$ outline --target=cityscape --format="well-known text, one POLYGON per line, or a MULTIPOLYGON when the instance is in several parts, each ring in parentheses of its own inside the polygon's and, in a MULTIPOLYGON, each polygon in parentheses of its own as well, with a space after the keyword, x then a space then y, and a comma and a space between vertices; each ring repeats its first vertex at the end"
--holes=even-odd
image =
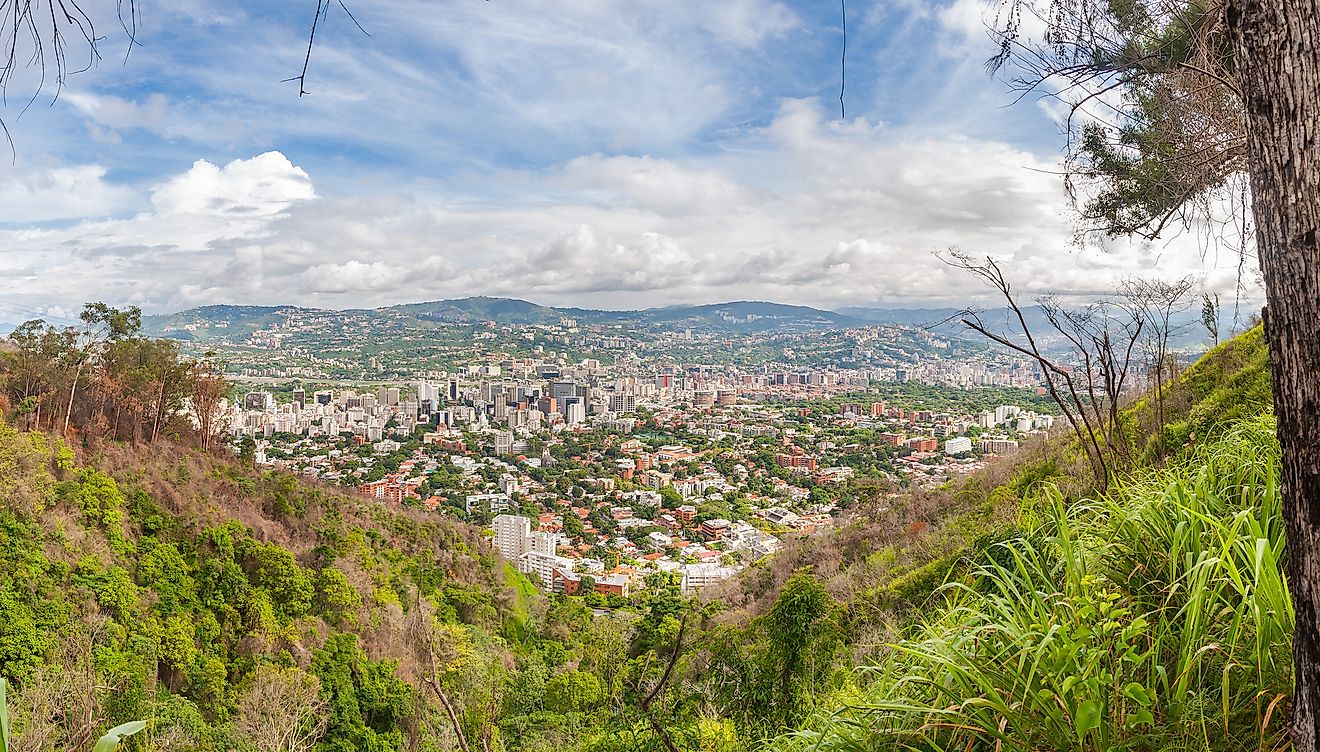
MULTIPOLYGON (((411 338, 413 359, 404 364, 373 354, 357 377, 414 376, 330 387, 317 382, 353 364, 326 356, 307 314, 288 313, 234 340, 206 339, 205 347, 238 355, 235 392, 226 417, 236 451, 246 451, 257 464, 344 486, 381 504, 414 506, 485 526, 491 548, 547 592, 581 595, 616 607, 657 573, 672 578, 684 593, 694 593, 777 551, 785 538, 825 533, 848 516, 860 497, 878 498, 941 485, 1050 432, 1055 408, 1045 395, 1038 365, 914 326, 875 326, 814 332, 828 354, 796 359, 782 331, 708 333, 685 327, 603 327, 566 319, 546 324, 487 326, 478 351, 454 352, 444 344, 444 324, 430 349, 411 338), (772 351, 780 359, 756 364, 682 363, 674 354, 720 345, 725 353, 772 351), (302 336, 303 367, 278 364, 292 336, 302 336), (434 352, 471 361, 451 371, 428 370, 434 352)), ((226 333, 227 322, 208 319, 207 331, 226 333)))

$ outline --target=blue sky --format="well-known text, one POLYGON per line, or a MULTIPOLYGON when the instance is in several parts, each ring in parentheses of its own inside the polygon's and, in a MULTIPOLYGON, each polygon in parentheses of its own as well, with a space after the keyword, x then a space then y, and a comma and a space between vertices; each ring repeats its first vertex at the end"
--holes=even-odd
POLYGON ((834 3, 767 0, 479 0, 348 3, 366 37, 336 4, 318 34, 304 98, 284 79, 299 72, 314 2, 141 1, 140 45, 124 61, 125 40, 107 17, 100 65, 71 77, 56 101, 47 93, 19 117, 31 78, 14 83, 4 113, 18 152, 13 164, 0 165, 0 302, 66 314, 89 297, 161 311, 219 302, 359 306, 478 294, 510 295, 552 304, 629 307, 748 298, 818 305, 922 305, 965 301, 979 290, 940 265, 931 251, 951 245, 1001 256, 1030 291, 1089 295, 1125 274, 1205 273, 1208 287, 1231 288, 1235 259, 1203 258, 1190 244, 1074 246, 1056 167, 1062 140, 1048 110, 1031 100, 1010 108, 1011 95, 982 68, 992 50, 983 0, 848 0, 847 120, 838 117, 841 8, 834 3))

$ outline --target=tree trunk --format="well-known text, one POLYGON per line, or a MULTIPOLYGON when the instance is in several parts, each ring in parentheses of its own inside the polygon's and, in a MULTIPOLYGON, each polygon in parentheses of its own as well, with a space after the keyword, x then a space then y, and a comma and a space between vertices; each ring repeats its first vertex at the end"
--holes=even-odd
POLYGON ((71 413, 75 398, 78 381, 80 377, 84 362, 80 360, 75 371, 75 375, 71 387, 68 405, 64 422, 63 433, 67 435, 70 423, 71 413))
POLYGON ((156 440, 162 415, 165 409, 167 377, 162 375, 159 399, 157 403, 150 441, 154 443, 156 440))
POLYGON ((1247 144, 1254 217, 1260 264, 1267 290, 1266 332, 1269 344, 1277 429, 1283 456, 1281 482, 1288 551, 1288 578, 1296 613, 1292 739, 1297 752, 1316 752, 1320 747, 1320 241, 1320 0, 1229 0, 1227 15, 1240 72, 1247 119, 1247 144))

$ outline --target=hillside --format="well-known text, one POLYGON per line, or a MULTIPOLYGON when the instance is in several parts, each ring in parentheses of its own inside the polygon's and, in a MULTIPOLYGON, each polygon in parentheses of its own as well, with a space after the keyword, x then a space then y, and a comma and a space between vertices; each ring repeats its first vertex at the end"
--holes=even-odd
POLYGON ((1275 743, 1287 704, 1290 616, 1277 565, 1282 554, 1265 348, 1258 328, 1221 346, 1185 372, 1167 394, 1169 457, 1157 462, 1150 399, 1136 402, 1128 412, 1139 464, 1105 496, 1094 495, 1068 441, 1041 444, 946 487, 908 495, 866 482, 851 486, 850 517, 835 533, 798 540, 694 604, 662 577, 641 593, 594 613, 580 599, 542 594, 489 551, 477 530, 445 517, 367 500, 165 439, 149 445, 86 438, 70 444, 45 432, 0 428, 0 674, 11 681, 10 716, 19 750, 79 749, 108 726, 141 717, 151 724, 130 750, 268 749, 272 729, 301 735, 316 750, 745 750, 754 748, 963 749, 982 743, 1023 750, 1122 743, 1138 748, 1240 749, 1275 743))
POLYGON ((0 554, 0 672, 19 688, 11 696, 13 729, 27 749, 77 749, 91 731, 135 718, 151 718, 150 748, 225 749, 226 721, 255 722, 250 685, 271 682, 266 691, 289 690, 301 683, 318 683, 328 704, 362 706, 363 715, 332 717, 326 732, 327 748, 362 749, 405 733, 393 721, 410 710, 412 689, 403 682, 419 670, 409 652, 403 604, 422 596, 441 625, 465 625, 465 639, 489 640, 517 625, 523 606, 500 565, 485 555, 473 531, 452 522, 371 506, 286 476, 262 473, 176 445, 144 451, 123 443, 76 450, 58 439, 0 425, 0 526, 6 532, 0 554), (57 709, 75 703, 87 711, 74 718, 57 709))
MULTIPOLYGON (((844 563, 822 571, 824 585, 844 611, 861 667, 823 684, 799 730, 773 742, 773 749, 968 749, 984 743, 1005 750, 1084 748, 1274 749, 1284 742, 1290 690, 1292 613, 1281 571, 1284 550, 1277 481, 1279 456, 1269 409, 1267 354, 1259 327, 1221 346, 1183 373, 1168 395, 1171 419, 1164 433, 1172 454, 1156 463, 1150 397, 1133 404, 1126 416, 1144 429, 1134 441, 1144 461, 1101 496, 1067 474, 1068 446, 1043 447, 1016 462, 1005 481, 984 475, 934 502, 910 498, 886 526, 865 516, 839 533, 832 547, 815 544, 792 564, 776 561, 766 580, 792 583, 786 573, 825 551, 844 563)), ((752 610, 765 583, 738 592, 752 610)))
POLYGON ((615 325, 738 332, 747 333, 847 328, 867 323, 858 318, 813 308, 765 302, 738 301, 718 304, 613 311, 577 308, 554 308, 512 298, 473 297, 366 309, 338 311, 287 306, 206 306, 176 313, 147 316, 143 319, 144 330, 151 335, 187 339, 240 341, 261 328, 286 321, 291 313, 328 331, 350 322, 357 326, 374 321, 396 325, 423 326, 427 323, 468 324, 491 322, 508 325, 553 325, 569 318, 585 325, 615 325))

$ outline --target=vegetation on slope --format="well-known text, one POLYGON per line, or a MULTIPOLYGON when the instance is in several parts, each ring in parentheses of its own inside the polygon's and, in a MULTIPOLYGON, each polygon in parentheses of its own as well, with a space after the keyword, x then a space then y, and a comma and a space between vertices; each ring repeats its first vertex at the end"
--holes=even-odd
POLYGON ((1147 399, 1134 404, 1125 416, 1144 432, 1143 463, 1101 497, 1066 482, 1067 453, 1021 461, 1012 482, 996 487, 987 498, 1010 523, 977 538, 959 552, 928 564, 941 579, 922 588, 924 610, 901 613, 891 637, 819 703, 804 731, 779 738, 772 746, 785 749, 1217 749, 1276 748, 1285 741, 1292 683, 1290 658, 1292 611, 1282 573, 1283 542, 1278 493, 1278 448, 1269 411, 1268 359, 1259 327, 1216 348, 1168 388, 1169 424, 1162 428, 1171 456, 1160 458, 1158 434, 1147 399))
POLYGON ((1133 479, 1101 500, 1068 506, 1052 488, 1041 492, 1042 521, 1023 535, 992 547, 967 573, 940 589, 946 600, 933 616, 923 619, 864 673, 864 683, 836 697, 841 709, 819 715, 805 731, 780 741, 780 748, 851 750, 994 748, 1008 750, 1073 749, 1275 749, 1285 742, 1292 679, 1290 653, 1293 614, 1282 572, 1284 548, 1277 479, 1279 457, 1270 417, 1252 418, 1174 466, 1133 479))
MULTIPOLYGON (((802 540, 693 605, 661 578, 609 614, 592 614, 579 599, 543 595, 481 545, 477 531, 442 517, 380 505, 162 438, 150 446, 105 439, 87 431, 75 446, 42 431, 0 426, 0 672, 8 680, 16 750, 88 749, 98 734, 124 720, 149 719, 149 729, 126 742, 129 749, 226 750, 745 750, 769 740, 779 747, 990 748, 1012 736, 1023 749, 1184 746, 1227 749, 1275 741, 1287 709, 1289 617, 1276 565, 1282 552, 1272 472, 1278 456, 1265 435, 1268 388, 1263 340, 1254 331, 1217 349, 1169 388, 1168 465, 1142 470, 1103 499, 1089 501, 1066 444, 1042 445, 943 489, 903 495, 857 483, 852 520, 835 533, 802 540)), ((1140 402, 1128 414, 1142 435, 1156 431, 1140 402)))

